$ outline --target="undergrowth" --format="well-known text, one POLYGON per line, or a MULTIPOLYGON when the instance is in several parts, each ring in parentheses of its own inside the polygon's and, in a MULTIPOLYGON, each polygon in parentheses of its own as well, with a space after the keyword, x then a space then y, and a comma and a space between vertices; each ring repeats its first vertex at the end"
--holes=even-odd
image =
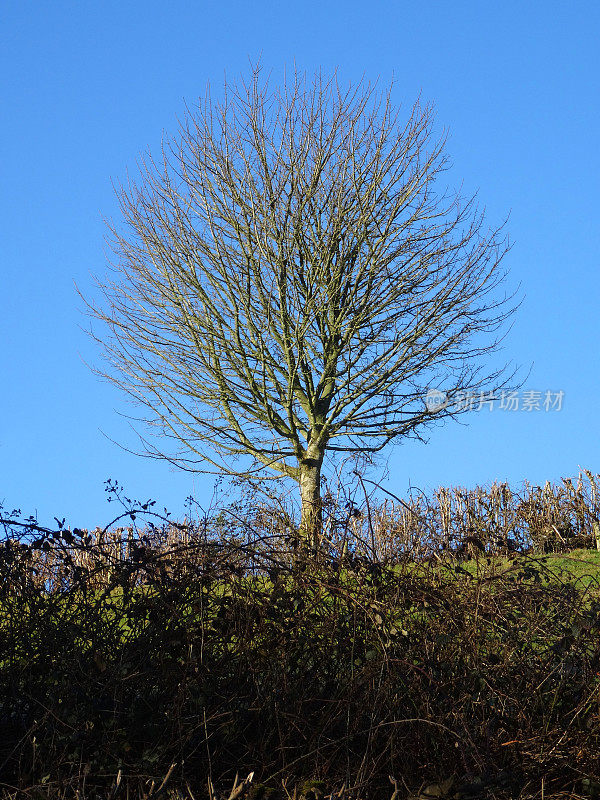
POLYGON ((472 559, 455 551, 389 564, 340 548, 316 555, 269 531, 244 542, 237 532, 214 541, 201 526, 189 527, 166 547, 156 546, 171 523, 155 515, 145 533, 138 532, 119 553, 81 531, 43 529, 33 520, 4 519, 6 537, 0 550, 0 780, 7 796, 60 797, 228 796, 230 787, 254 800, 300 796, 313 800, 328 794, 361 798, 417 795, 428 782, 444 797, 535 797, 543 784, 546 797, 593 792, 600 781, 600 554, 586 549, 558 555, 526 552, 492 553, 471 534, 472 559), (53 583, 41 566, 53 563, 53 583))

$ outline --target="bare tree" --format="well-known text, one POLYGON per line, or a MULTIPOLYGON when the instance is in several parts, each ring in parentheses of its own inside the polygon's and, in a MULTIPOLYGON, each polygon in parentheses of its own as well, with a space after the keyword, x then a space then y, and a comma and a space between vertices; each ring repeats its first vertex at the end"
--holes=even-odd
POLYGON ((143 420, 179 445, 171 454, 146 442, 147 452, 190 470, 230 473, 270 470, 299 482, 301 497, 301 532, 314 543, 321 526, 321 472, 326 452, 376 453, 397 437, 416 436, 429 423, 459 413, 454 400, 463 389, 497 389, 505 379, 505 368, 482 375, 480 361, 498 346, 496 334, 512 310, 497 290, 505 275, 499 265, 508 248, 502 228, 487 230, 474 202, 435 188, 447 166, 443 138, 434 140, 432 109, 416 103, 403 122, 392 101, 392 85, 383 92, 364 82, 346 89, 319 74, 311 81, 297 74, 274 91, 255 68, 247 82, 226 86, 220 103, 207 96, 195 110, 188 110, 176 137, 164 143, 159 161, 149 156, 140 163, 140 177, 116 188, 124 224, 111 226, 112 276, 97 281, 107 304, 87 303, 91 314, 109 327, 93 337, 102 343, 110 367, 100 372, 151 411, 143 420), (449 403, 434 414, 424 401, 428 389, 443 386, 449 403))

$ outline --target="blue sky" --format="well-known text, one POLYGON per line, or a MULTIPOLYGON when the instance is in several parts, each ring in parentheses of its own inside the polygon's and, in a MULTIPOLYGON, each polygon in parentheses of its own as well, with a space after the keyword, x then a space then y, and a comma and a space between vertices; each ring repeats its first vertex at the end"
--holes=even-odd
POLYGON ((132 411, 116 388, 95 378, 83 361, 98 360, 98 351, 82 331, 87 323, 74 284, 91 293, 93 275, 105 270, 103 218, 117 214, 110 180, 122 178, 141 152, 158 147, 162 131, 173 132, 185 101, 194 102, 210 81, 214 95, 220 92, 225 74, 235 79, 258 56, 275 77, 294 62, 307 71, 338 68, 342 80, 397 78, 396 97, 410 106, 417 96, 435 103, 438 123, 450 131, 447 149, 454 166, 449 178, 467 194, 477 190, 491 224, 511 215, 507 227, 514 245, 505 263, 524 300, 505 344, 505 359, 533 368, 524 389, 565 392, 561 412, 483 411, 431 432, 429 444, 401 443, 390 450, 386 488, 403 496, 411 484, 427 491, 439 485, 489 484, 493 479, 538 483, 576 474, 580 466, 599 471, 598 356, 600 173, 599 55, 600 7, 596 2, 389 1, 217 2, 114 0, 3 0, 0 11, 1 126, 0 263, 0 501, 48 524, 56 514, 73 526, 105 525, 114 509, 106 503, 103 482, 109 477, 120 480, 132 497, 153 498, 180 517, 189 493, 206 504, 215 479, 175 471, 169 465, 128 454, 109 440, 134 447, 136 440, 122 414, 132 411))

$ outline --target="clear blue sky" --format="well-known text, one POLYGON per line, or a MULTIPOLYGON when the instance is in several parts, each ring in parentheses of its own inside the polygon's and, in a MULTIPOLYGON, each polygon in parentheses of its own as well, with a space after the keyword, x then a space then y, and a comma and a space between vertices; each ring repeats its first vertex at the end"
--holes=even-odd
POLYGON ((167 465, 125 453, 100 433, 127 445, 136 444, 122 413, 131 410, 116 388, 97 379, 83 363, 99 355, 80 327, 87 324, 73 283, 91 292, 91 274, 104 271, 103 217, 117 213, 110 180, 121 178, 143 150, 157 148, 163 130, 172 132, 185 100, 193 102, 209 82, 217 95, 225 73, 235 78, 257 57, 277 75, 294 61, 304 70, 339 68, 341 79, 397 78, 397 96, 411 104, 418 94, 436 104, 438 123, 449 128, 448 152, 454 162, 452 181, 464 181, 465 194, 478 189, 490 222, 499 222, 510 212, 508 227, 514 246, 505 263, 525 298, 506 343, 505 357, 533 368, 525 389, 565 391, 561 412, 475 412, 466 427, 455 423, 431 432, 429 444, 400 444, 390 451, 388 489, 403 495, 411 484, 428 490, 440 484, 472 486, 498 480, 539 482, 575 474, 580 466, 600 471, 598 397, 600 161, 599 71, 600 6, 596 2, 412 0, 266 2, 122 0, 3 0, 0 12, 1 159, 0 236, 0 326, 2 385, 0 393, 0 500, 46 523, 64 515, 73 527, 108 523, 113 509, 105 501, 103 480, 116 477, 134 497, 152 498, 182 516, 184 498, 191 493, 204 503, 210 495, 214 479, 176 472, 167 465))

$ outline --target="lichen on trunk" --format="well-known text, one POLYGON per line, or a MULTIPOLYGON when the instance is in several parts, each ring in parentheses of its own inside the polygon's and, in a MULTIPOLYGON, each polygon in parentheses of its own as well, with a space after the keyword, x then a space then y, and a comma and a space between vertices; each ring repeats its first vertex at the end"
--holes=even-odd
POLYGON ((314 457, 303 458, 300 468, 301 514, 300 527, 300 533, 301 541, 317 553, 321 541, 322 523, 322 507, 320 482, 323 453, 319 453, 314 457))

